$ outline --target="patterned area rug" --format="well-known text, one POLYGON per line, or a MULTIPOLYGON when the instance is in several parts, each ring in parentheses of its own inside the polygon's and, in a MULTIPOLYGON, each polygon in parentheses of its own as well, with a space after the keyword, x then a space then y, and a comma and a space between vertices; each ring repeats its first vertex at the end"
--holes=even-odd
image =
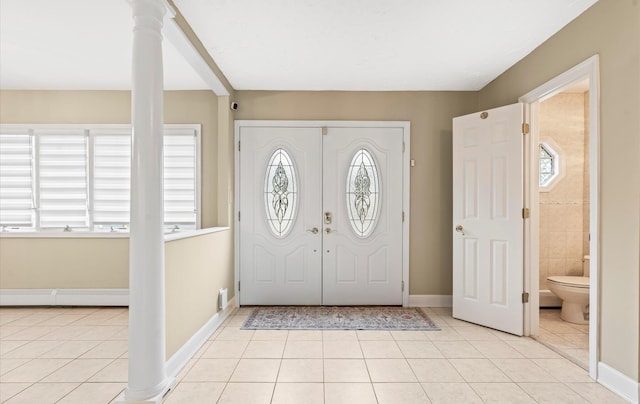
POLYGON ((241 328, 251 330, 277 330, 281 329, 296 330, 314 330, 318 329, 333 330, 439 330, 438 326, 419 308, 388 307, 373 306, 357 307, 297 306, 274 306, 270 307, 255 307, 241 328))

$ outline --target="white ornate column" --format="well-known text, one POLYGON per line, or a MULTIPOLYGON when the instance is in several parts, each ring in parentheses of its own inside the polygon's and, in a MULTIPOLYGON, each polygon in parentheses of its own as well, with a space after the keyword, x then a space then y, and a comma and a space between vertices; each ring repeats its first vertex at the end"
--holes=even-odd
POLYGON ((133 131, 131 177, 131 189, 129 311, 129 360, 128 385, 124 392, 124 402, 160 402, 163 394, 171 387, 173 380, 167 377, 165 355, 166 337, 163 214, 163 80, 162 35, 163 17, 166 11, 163 0, 131 0, 133 16, 132 103, 132 125, 133 131))

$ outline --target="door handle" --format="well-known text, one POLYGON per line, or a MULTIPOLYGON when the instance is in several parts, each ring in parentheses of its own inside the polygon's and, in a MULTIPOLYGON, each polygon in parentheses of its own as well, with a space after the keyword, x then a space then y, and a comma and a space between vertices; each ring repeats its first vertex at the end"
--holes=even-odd
POLYGON ((455 229, 457 233, 458 232, 460 233, 464 236, 465 234, 464 229, 462 225, 457 225, 455 229))
POLYGON ((314 234, 317 234, 319 231, 317 227, 313 227, 312 229, 308 229, 305 231, 310 232, 314 234))

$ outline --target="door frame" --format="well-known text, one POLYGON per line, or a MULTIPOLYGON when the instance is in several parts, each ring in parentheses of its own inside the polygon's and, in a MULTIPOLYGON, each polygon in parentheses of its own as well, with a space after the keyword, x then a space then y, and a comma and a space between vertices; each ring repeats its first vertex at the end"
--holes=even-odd
POLYGON ((241 289, 239 283, 240 279, 239 266, 240 253, 239 248, 240 235, 239 228, 239 209, 240 197, 239 193, 240 155, 240 128, 245 127, 288 127, 311 128, 327 128, 331 127, 352 128, 400 128, 403 132, 402 180, 403 188, 403 200, 402 205, 404 214, 402 244, 402 276, 403 284, 402 297, 403 307, 407 307, 409 302, 409 258, 410 214, 410 121, 344 121, 328 120, 324 121, 290 120, 234 120, 234 253, 234 295, 238 306, 242 305, 241 289))
POLYGON ((590 205, 590 285, 589 308, 590 315, 589 324, 589 376, 597 381, 597 365, 599 358, 599 325, 601 313, 599 308, 600 248, 600 168, 599 95, 600 91, 599 78, 599 56, 595 55, 522 96, 519 100, 527 105, 525 120, 530 123, 530 135, 525 139, 524 162, 525 183, 524 188, 525 207, 530 208, 530 220, 525 221, 524 238, 524 286, 530 297, 529 304, 525 305, 524 320, 525 335, 537 335, 539 331, 539 238, 540 234, 539 195, 537 157, 537 145, 539 141, 539 103, 556 95, 572 85, 585 79, 589 79, 589 157, 590 205))

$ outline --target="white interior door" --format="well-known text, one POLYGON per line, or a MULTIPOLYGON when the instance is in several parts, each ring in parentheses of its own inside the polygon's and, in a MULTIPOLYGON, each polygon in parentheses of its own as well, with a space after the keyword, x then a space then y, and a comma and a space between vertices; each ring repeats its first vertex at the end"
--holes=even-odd
POLYGON ((322 192, 321 160, 322 150, 321 128, 253 127, 240 127, 241 157, 240 161, 239 202, 240 221, 239 226, 239 265, 241 305, 321 305, 321 294, 322 236, 321 232, 322 192))
POLYGON ((402 305, 402 256, 403 225, 402 221, 403 195, 403 130, 399 128, 337 128, 329 127, 323 137, 323 224, 324 228, 323 255, 323 305, 402 305))
POLYGON ((516 104, 456 118, 453 121, 453 317, 519 335, 523 333, 523 136, 524 109, 523 104, 516 104))

